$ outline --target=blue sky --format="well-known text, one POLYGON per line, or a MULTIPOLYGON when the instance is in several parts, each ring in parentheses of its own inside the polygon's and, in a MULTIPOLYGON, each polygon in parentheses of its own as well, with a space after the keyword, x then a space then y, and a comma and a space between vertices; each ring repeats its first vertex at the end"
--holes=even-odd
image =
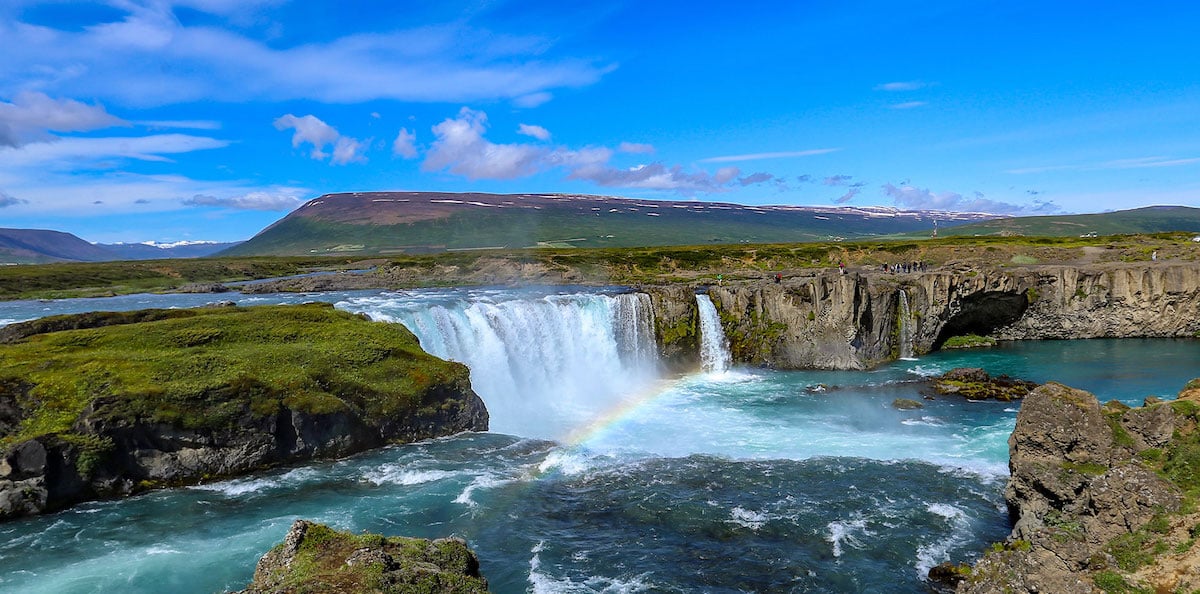
POLYGON ((278 0, 121 0, 79 3, 7 0, 0 10, 0 227, 52 228, 103 241, 244 240, 303 202, 326 192, 384 190, 575 193, 766 204, 888 206, 1018 214, 1093 212, 1158 204, 1200 205, 1200 8, 1192 3, 1040 2, 598 2, 313 2, 278 0))

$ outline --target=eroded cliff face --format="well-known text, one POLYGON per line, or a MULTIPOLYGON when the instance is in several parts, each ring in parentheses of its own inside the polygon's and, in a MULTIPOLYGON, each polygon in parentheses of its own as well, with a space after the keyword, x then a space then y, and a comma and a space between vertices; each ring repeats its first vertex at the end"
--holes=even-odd
POLYGON ((963 266, 920 273, 894 274, 872 271, 844 274, 830 273, 737 285, 647 289, 656 300, 660 344, 680 362, 699 330, 681 323, 694 319, 694 290, 707 291, 717 308, 735 360, 746 364, 788 368, 866 369, 898 357, 906 345, 916 356, 937 349, 949 338, 973 333, 1011 340, 1119 337, 1192 337, 1200 333, 1200 264, 1107 264, 1083 266, 1050 266, 1007 269, 979 269, 963 266), (686 327, 688 340, 680 340, 680 327, 686 327))
POLYGON ((1040 387, 1025 398, 1009 441, 1011 475, 1004 495, 1015 523, 1010 539, 987 554, 969 573, 956 591, 967 594, 1006 592, 1088 594, 1094 591, 1193 591, 1200 583, 1200 557, 1194 531, 1200 515, 1183 503, 1200 478, 1196 433, 1199 390, 1186 391, 1174 402, 1153 401, 1134 410, 1115 402, 1102 407, 1092 394, 1053 383, 1040 387))

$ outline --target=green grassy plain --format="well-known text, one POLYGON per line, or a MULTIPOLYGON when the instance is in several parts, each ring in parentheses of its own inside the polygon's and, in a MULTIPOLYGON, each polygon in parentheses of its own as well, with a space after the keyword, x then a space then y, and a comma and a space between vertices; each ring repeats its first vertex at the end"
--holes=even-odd
POLYGON ((286 276, 314 271, 377 268, 381 287, 457 286, 522 281, 515 277, 498 281, 493 269, 526 267, 548 272, 573 282, 597 284, 638 284, 684 282, 715 282, 718 273, 729 281, 760 279, 775 272, 796 273, 807 270, 836 268, 840 262, 851 268, 878 268, 885 264, 921 261, 933 266, 958 265, 1008 267, 1063 263, 1128 262, 1150 261, 1156 251, 1160 260, 1194 261, 1200 253, 1200 246, 1190 233, 1161 233, 1157 234, 1090 237, 969 236, 897 241, 875 240, 761 244, 705 245, 628 248, 554 248, 474 250, 422 255, 400 254, 363 261, 350 257, 262 257, 33 265, 0 267, 0 299, 84 297, 145 292, 171 292, 191 283, 215 283, 286 276))

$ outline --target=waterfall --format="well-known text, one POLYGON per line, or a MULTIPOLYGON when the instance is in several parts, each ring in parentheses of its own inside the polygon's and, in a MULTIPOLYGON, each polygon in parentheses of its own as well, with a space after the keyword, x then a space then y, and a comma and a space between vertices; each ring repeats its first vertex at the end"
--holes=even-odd
POLYGON ((419 337, 422 347, 431 354, 466 364, 470 368, 472 385, 489 409, 491 431, 559 440, 581 425, 612 408, 657 379, 658 352, 654 336, 653 311, 648 294, 599 295, 594 293, 496 300, 487 297, 464 298, 370 311, 372 316, 402 322, 419 337))
POLYGON ((700 326, 700 353, 702 367, 704 371, 712 373, 721 373, 727 371, 731 364, 731 357, 728 346, 728 341, 725 336, 715 307, 708 295, 696 294, 700 326))
POLYGON ((899 307, 898 321, 899 359, 911 360, 914 359, 910 323, 911 315, 907 295, 903 288, 898 291, 899 307))

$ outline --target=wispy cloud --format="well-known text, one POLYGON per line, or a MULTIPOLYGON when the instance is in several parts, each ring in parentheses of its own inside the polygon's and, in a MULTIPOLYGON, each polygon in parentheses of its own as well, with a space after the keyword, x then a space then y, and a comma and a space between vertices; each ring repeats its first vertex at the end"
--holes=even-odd
POLYGON ((879 84, 873 89, 882 91, 895 92, 913 91, 932 86, 932 83, 916 80, 912 81, 898 81, 879 84))
POLYGON ((183 205, 188 206, 225 208, 238 210, 289 211, 294 209, 302 203, 302 192, 295 189, 278 189, 271 191, 254 191, 242 194, 219 197, 215 196, 198 194, 182 201, 183 205))
MULTIPOLYGON (((163 105, 199 100, 235 101, 300 99, 342 103, 386 99, 421 102, 507 100, 528 108, 550 100, 554 89, 583 87, 594 83, 616 66, 587 59, 554 56, 551 37, 507 35, 458 23, 379 33, 355 33, 324 41, 286 46, 248 35, 245 29, 210 20, 199 26, 177 17, 169 2, 115 2, 110 5, 126 13, 117 20, 78 29, 60 29, 8 19, 0 20, 0 39, 5 39, 5 58, 0 64, 0 93, 13 90, 12 85, 115 100, 127 105, 163 105)), ((194 0, 189 4, 220 5, 204 9, 214 14, 228 15, 236 11, 217 9, 235 2, 219 0, 194 0)))
POLYGON ((813 156, 835 152, 841 150, 840 148, 824 148, 794 151, 754 153, 748 154, 720 156, 705 158, 698 161, 704 163, 735 162, 769 159, 790 158, 813 156))
POLYGON ((1158 156, 1120 159, 1096 163, 1085 164, 1041 166, 1011 169, 1004 172, 1018 175, 1042 173, 1057 171, 1085 171, 1131 169, 1171 167, 1200 163, 1200 157, 1190 157, 1182 158, 1158 156))
POLYGON ((325 149, 332 146, 331 163, 340 165, 355 162, 365 162, 366 158, 363 154, 368 144, 354 138, 342 135, 334 128, 311 114, 299 117, 289 113, 276 119, 274 123, 275 128, 280 131, 293 129, 292 146, 298 148, 305 143, 313 146, 309 156, 316 160, 323 160, 331 156, 325 149))
POLYGON ((910 102, 905 102, 893 104, 889 106, 890 109, 901 110, 905 110, 918 108, 927 105, 928 103, 924 101, 908 101, 910 102))
POLYGON ((14 197, 0 190, 0 208, 3 208, 27 203, 27 201, 14 197))
POLYGON ((981 192, 975 192, 974 197, 969 198, 955 192, 937 192, 909 185, 895 185, 888 183, 882 186, 883 193, 892 199, 897 206, 910 209, 955 211, 964 212, 975 212, 1006 215, 1051 214, 1062 209, 1052 202, 1036 200, 1031 204, 1019 204, 988 199, 981 192))
POLYGON ((861 188, 856 187, 848 190, 846 193, 834 200, 835 203, 840 204, 845 204, 853 199, 861 192, 861 188))
POLYGON ((523 135, 531 137, 539 140, 546 141, 551 138, 551 133, 544 127, 536 125, 529 125, 522 123, 518 127, 517 133, 523 135))
POLYGON ((0 148, 0 171, 20 167, 42 167, 59 170, 90 166, 98 162, 105 163, 114 158, 122 158, 155 162, 172 162, 167 156, 196 151, 220 148, 230 145, 229 141, 209 137, 179 134, 160 134, 140 137, 99 137, 93 138, 73 137, 59 138, 52 141, 31 143, 18 148, 0 148))
POLYGON ((138 125, 152 129, 182 129, 205 130, 217 130, 222 128, 222 122, 211 120, 146 120, 134 122, 138 125))
POLYGON ((842 186, 848 184, 853 177, 850 175, 842 175, 838 175, 828 176, 823 179, 822 183, 827 186, 842 186))
POLYGON ((53 138, 48 132, 80 132, 97 130, 118 126, 129 126, 128 122, 110 114, 100 105, 90 105, 70 99, 54 99, 40 92, 21 92, 10 102, 0 101, 0 146, 18 147, 27 143, 53 138))
POLYGON ((648 154, 656 152, 652 144, 645 143, 620 142, 617 150, 624 153, 639 154, 648 154))

